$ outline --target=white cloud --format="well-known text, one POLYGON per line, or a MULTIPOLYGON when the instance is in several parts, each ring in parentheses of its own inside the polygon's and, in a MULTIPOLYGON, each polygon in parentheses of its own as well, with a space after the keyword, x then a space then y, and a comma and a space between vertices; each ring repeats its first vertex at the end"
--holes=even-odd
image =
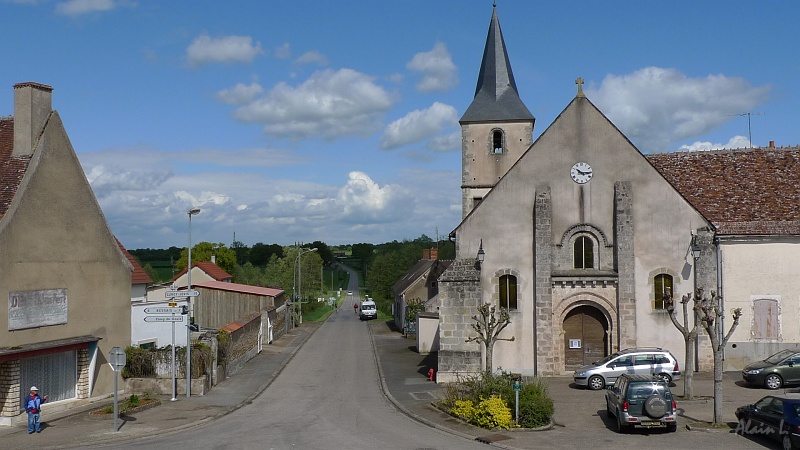
POLYGON ((72 16, 78 16, 84 14, 95 12, 108 11, 112 10, 124 5, 132 5, 132 3, 127 1, 123 2, 112 0, 71 0, 56 4, 56 12, 63 15, 72 16))
POLYGON ((274 48, 273 54, 276 58, 283 59, 289 58, 291 55, 291 48, 289 43, 285 43, 281 45, 274 48))
POLYGON ((220 63, 251 62, 258 54, 262 54, 261 44, 257 42, 254 44, 251 36, 226 36, 218 38, 212 38, 205 34, 196 38, 187 49, 187 57, 190 64, 196 66, 208 63, 220 63))
POLYGON ((299 138, 317 136, 332 139, 348 135, 366 135, 380 128, 381 115, 393 105, 394 100, 382 87, 374 83, 372 77, 350 69, 318 71, 296 88, 280 82, 262 98, 257 99, 235 110, 234 117, 240 121, 258 123, 262 124, 265 133, 273 136, 299 138))
POLYGON ((430 108, 423 110, 415 110, 388 125, 381 140, 381 149, 389 149, 421 141, 436 135, 448 127, 456 125, 458 121, 457 111, 452 106, 436 102, 430 108))
POLYGON ((417 53, 406 66, 410 70, 420 73, 423 76, 416 86, 419 91, 425 92, 444 91, 452 88, 458 83, 457 70, 453 62, 445 44, 437 42, 432 50, 428 52, 417 53))
POLYGON ((259 95, 263 93, 263 89, 259 84, 254 82, 249 85, 244 85, 243 83, 239 83, 232 88, 222 90, 216 94, 216 98, 223 103, 230 104, 235 104, 239 105, 248 103, 254 99, 259 95))
POLYGON ((458 150, 461 150, 462 140, 462 135, 460 131, 457 131, 450 134, 435 137, 430 140, 426 147, 431 150, 442 152, 446 152, 458 150))
POLYGON ((301 64, 315 64, 321 66, 327 66, 329 63, 328 59, 324 55, 317 51, 310 51, 305 53, 296 59, 294 63, 301 64))
POLYGON ((677 150, 682 151, 704 151, 722 149, 729 149, 746 148, 750 147, 749 139, 745 136, 738 135, 733 137, 725 144, 697 141, 689 145, 683 145, 677 150))
POLYGON ((748 111, 768 98, 770 85, 754 87, 744 79, 722 75, 711 75, 704 77, 690 78, 677 70, 654 67, 648 67, 624 76, 608 75, 598 88, 591 87, 586 89, 587 96, 633 141, 642 152, 647 153, 666 151, 672 142, 703 134, 732 119, 728 115, 748 111))
POLYGON ((351 223, 370 222, 389 222, 401 218, 413 202, 406 194, 405 189, 399 186, 388 185, 381 187, 363 172, 354 171, 349 173, 348 183, 339 190, 337 200, 342 207, 342 219, 351 223))

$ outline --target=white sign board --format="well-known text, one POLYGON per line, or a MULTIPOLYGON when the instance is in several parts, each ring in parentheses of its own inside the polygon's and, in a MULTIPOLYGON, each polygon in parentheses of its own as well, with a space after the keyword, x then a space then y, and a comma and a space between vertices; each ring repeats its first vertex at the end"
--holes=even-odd
POLYGON ((183 291, 166 291, 165 294, 166 297, 185 297, 189 296, 192 297, 196 297, 200 295, 199 291, 194 290, 188 291, 190 290, 185 290, 183 291))
POLYGON ((144 319, 145 322, 183 322, 183 316, 145 316, 144 319))
POLYGON ((182 314, 182 308, 178 307, 149 307, 144 309, 145 314, 182 314))
POLYGON ((15 291, 9 292, 8 305, 8 331, 61 324, 66 324, 68 308, 67 295, 67 289, 58 289, 37 290, 29 291, 15 291))

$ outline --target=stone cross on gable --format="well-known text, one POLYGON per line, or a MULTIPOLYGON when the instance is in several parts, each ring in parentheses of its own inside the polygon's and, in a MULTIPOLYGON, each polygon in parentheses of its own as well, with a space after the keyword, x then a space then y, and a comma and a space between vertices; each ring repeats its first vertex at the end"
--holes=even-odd
POLYGON ((578 91, 577 96, 579 97, 583 97, 585 96, 582 90, 582 86, 584 83, 584 81, 582 77, 578 77, 575 81, 575 84, 578 85, 578 91))

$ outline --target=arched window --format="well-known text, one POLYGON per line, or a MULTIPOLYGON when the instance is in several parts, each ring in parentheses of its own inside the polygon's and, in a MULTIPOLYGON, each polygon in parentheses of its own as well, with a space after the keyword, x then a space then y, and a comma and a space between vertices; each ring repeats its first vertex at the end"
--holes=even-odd
POLYGON ((591 238, 587 236, 580 236, 575 240, 574 247, 574 268, 579 269, 590 269, 594 268, 594 244, 591 238))
POLYGON ((671 296, 673 292, 673 277, 668 274, 658 274, 653 278, 654 292, 654 309, 667 309, 667 305, 664 299, 665 295, 670 294, 671 296))
POLYGON ((492 143, 493 153, 497 154, 499 153, 503 153, 503 132, 500 130, 494 130, 492 134, 492 143))
POLYGON ((517 278, 512 275, 502 275, 499 279, 499 301, 500 307, 506 308, 508 310, 517 310, 517 278))

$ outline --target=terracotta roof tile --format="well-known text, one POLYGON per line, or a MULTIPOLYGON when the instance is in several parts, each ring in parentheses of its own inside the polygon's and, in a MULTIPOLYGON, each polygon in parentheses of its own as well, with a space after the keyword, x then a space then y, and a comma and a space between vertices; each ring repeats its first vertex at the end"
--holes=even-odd
MULTIPOLYGON (((204 272, 213 278, 218 281, 232 280, 233 276, 215 264, 209 261, 201 261, 199 262, 194 262, 192 265, 193 269, 195 267, 200 268, 204 272)), ((172 281, 176 280, 185 274, 188 270, 184 269, 179 273, 173 277, 172 281)))
POLYGON ((285 292, 283 289, 264 287, 217 281, 207 281, 209 282, 193 283, 193 288, 204 288, 220 290, 239 293, 273 297, 277 297, 285 292))
POLYGON ((154 282, 151 277, 147 274, 138 262, 126 249, 121 243, 118 239, 116 241, 123 253, 130 262, 134 269, 131 276, 131 284, 151 284, 154 282))
POLYGON ((8 209, 27 170, 30 160, 30 156, 22 157, 12 157, 14 136, 14 121, 12 117, 0 118, 0 219, 4 216, 8 209))
POLYGON ((774 235, 800 235, 800 147, 781 147, 652 154, 646 156, 658 171, 691 203, 714 224, 719 234, 774 235))

